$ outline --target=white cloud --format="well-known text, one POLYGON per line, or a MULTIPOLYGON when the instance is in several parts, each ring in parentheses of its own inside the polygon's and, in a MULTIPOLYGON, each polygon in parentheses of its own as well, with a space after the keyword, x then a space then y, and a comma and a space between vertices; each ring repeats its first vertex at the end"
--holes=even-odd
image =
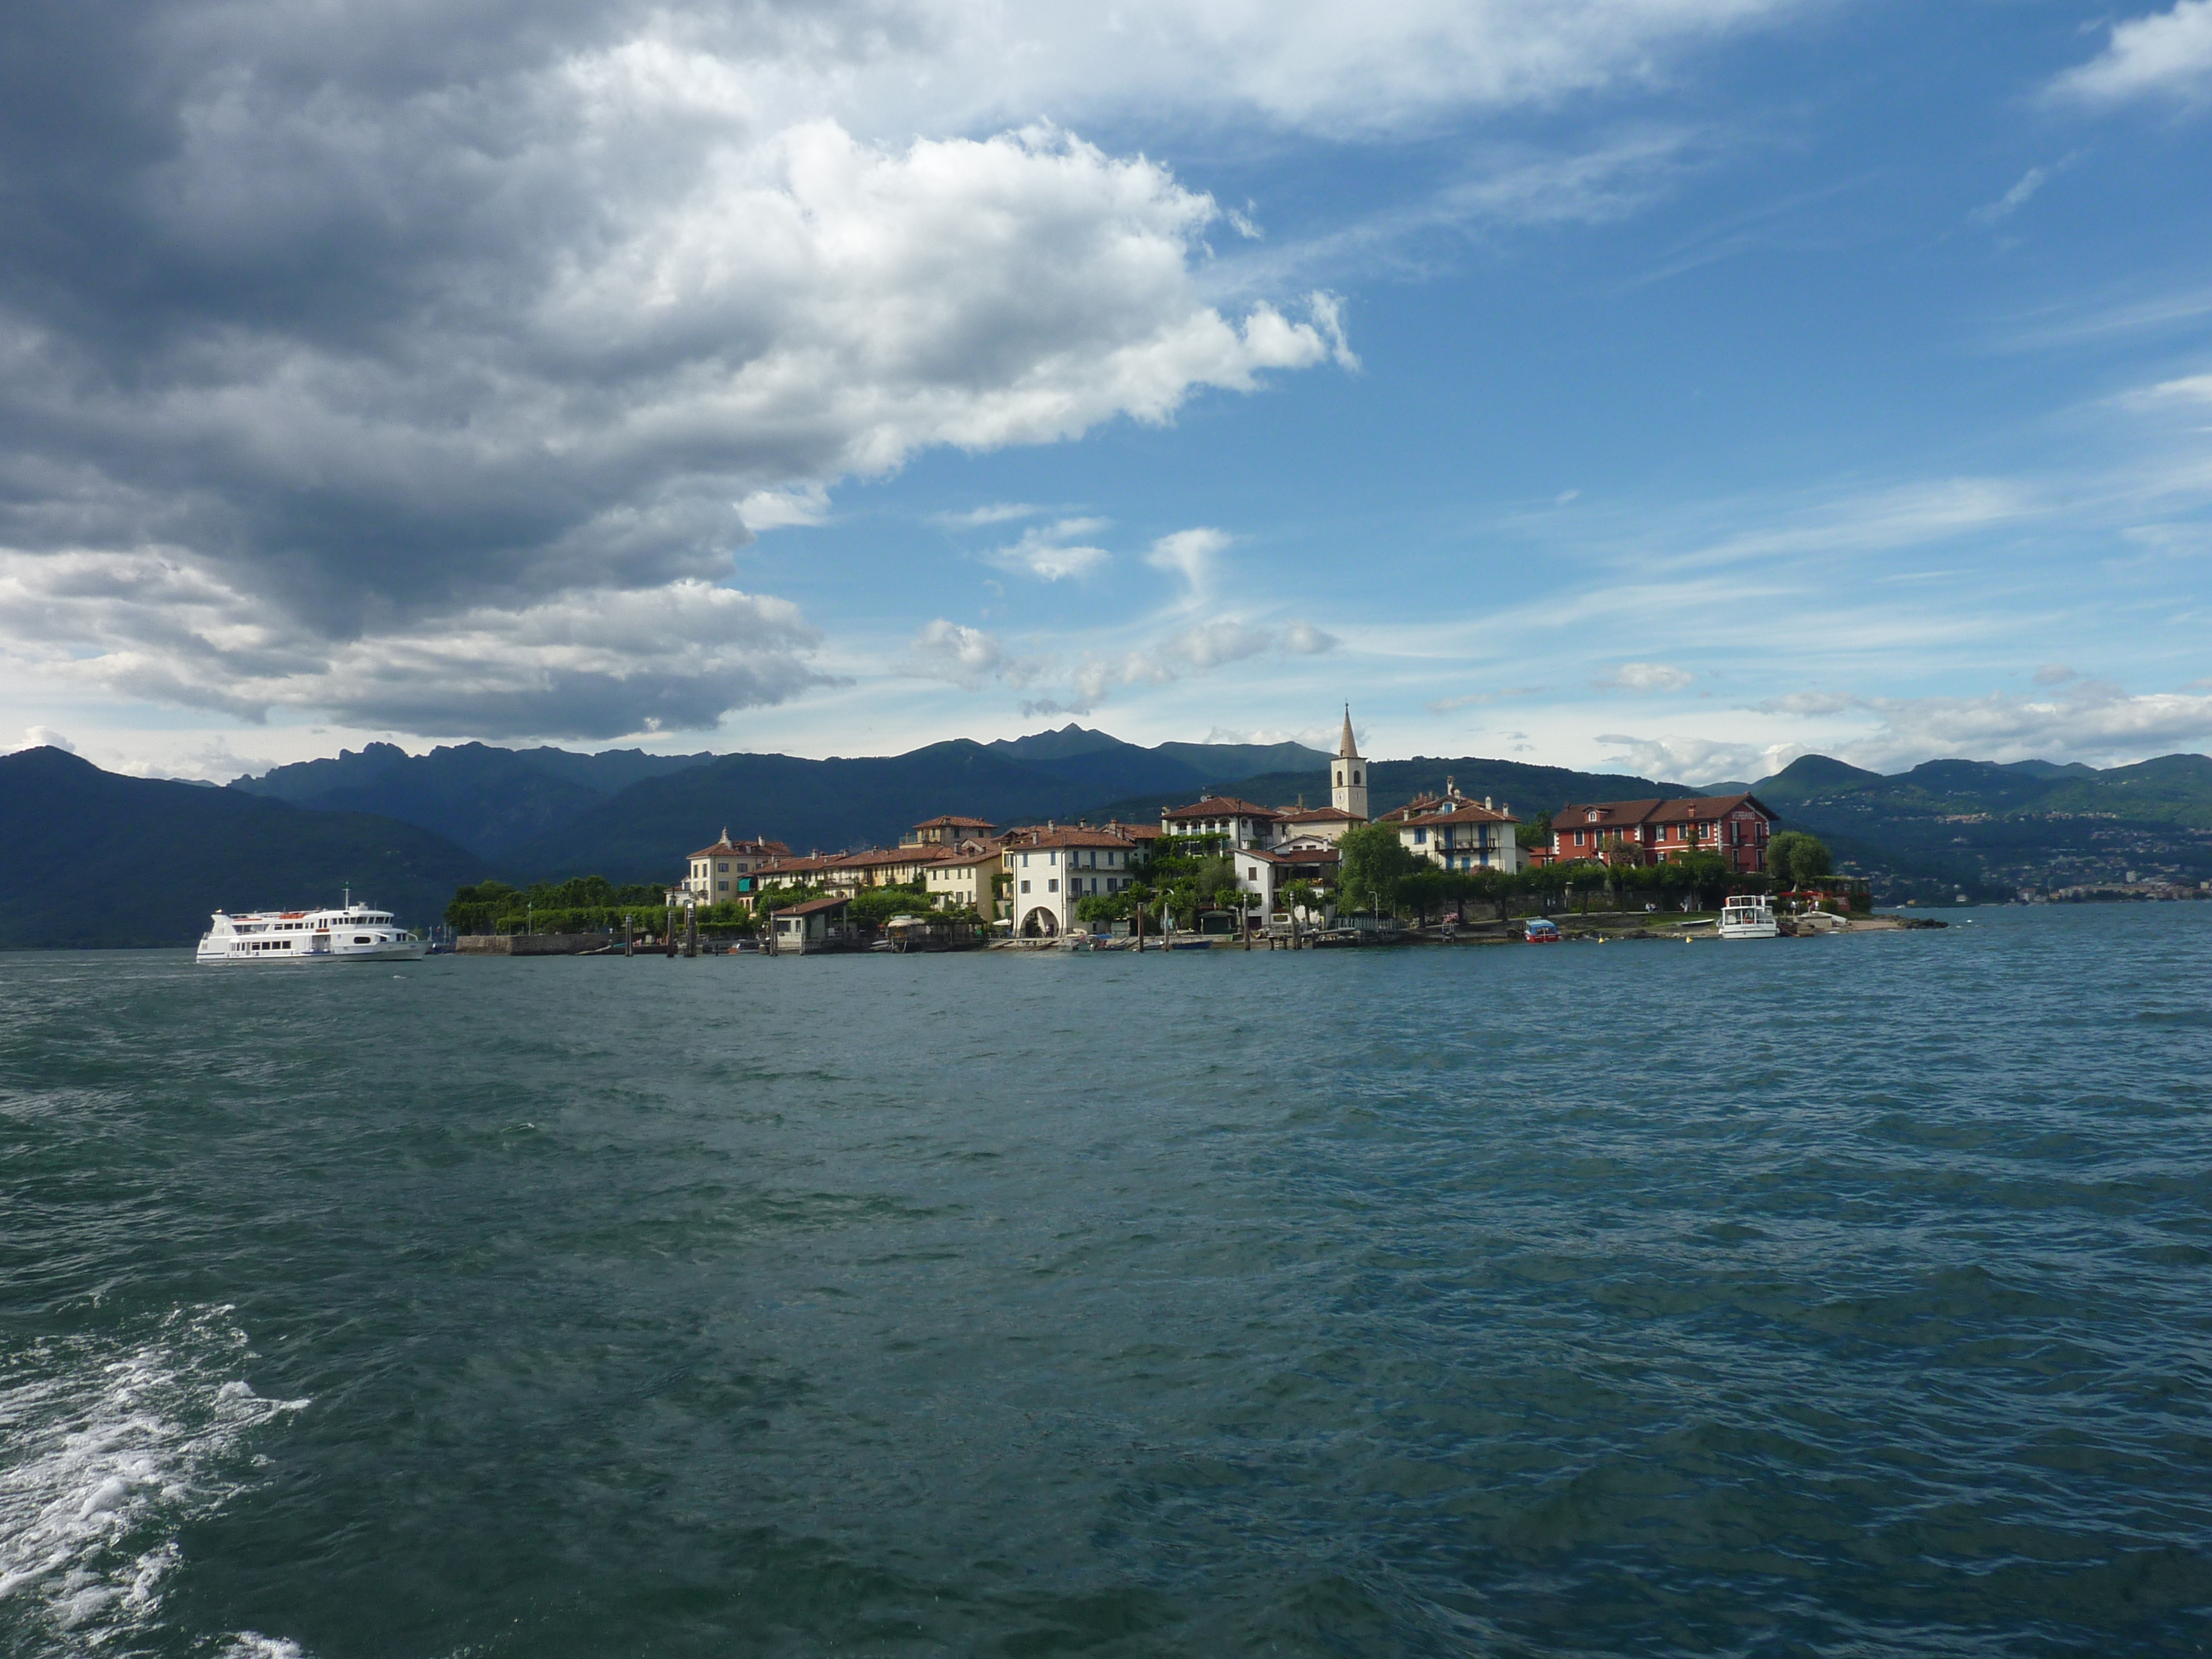
POLYGON ((1042 510, 1030 504, 1004 502, 987 504, 962 512, 934 514, 934 521, 947 527, 972 528, 1015 521, 1038 514, 1042 510))
POLYGON ((2115 23, 2106 49, 2095 58, 2058 76, 2051 89, 2059 97, 2094 104, 2112 104, 2148 96, 2194 100, 2212 93, 2212 0, 2180 0, 2172 9, 2115 23))
POLYGON ((1629 662, 1621 665, 1611 676, 1598 683, 1604 687, 1626 690, 1637 695, 1678 691, 1688 688, 1695 680, 1693 673, 1675 666, 1659 663, 1629 662))
POLYGON ((1599 764, 1656 781, 1702 786, 1721 781, 1753 781, 1777 772, 1798 756, 1809 750, 1801 744, 1758 745, 1746 743, 1683 737, 1646 738, 1617 733, 1599 735, 1598 743, 1614 746, 1617 751, 1605 757, 1599 764))
POLYGON ((337 640, 300 630, 260 599, 197 568, 154 555, 0 556, 0 639, 13 642, 9 654, 48 678, 133 697, 213 709, 257 725, 274 708, 320 711, 355 727, 451 736, 608 738, 645 731, 710 728, 726 709, 774 702, 827 678, 808 662, 819 635, 788 602, 688 580, 642 590, 575 589, 514 608, 479 606, 337 640))
POLYGON ((1877 732, 1850 744, 1845 758, 1890 770, 1930 758, 1965 756, 2002 762, 2037 758, 2109 767, 2176 751, 2203 752, 2212 749, 2212 695, 2177 692, 2131 695, 2103 681, 2075 681, 2055 697, 1997 694, 1978 698, 1868 699, 1865 706, 1881 718, 1877 732))
POLYGON ((1182 629, 1156 643, 1115 656, 1089 658, 1076 670, 1073 678, 1079 694, 1091 705, 1103 700, 1118 686, 1164 684, 1265 654, 1317 655, 1336 648, 1339 640, 1304 621, 1291 621, 1278 628, 1223 617, 1182 629))
POLYGON ((826 486, 817 483, 793 490, 768 490, 754 492, 738 501, 738 514, 745 527, 757 533, 778 528, 814 526, 823 522, 830 507, 826 486))
MULTIPOLYGON (((1680 51, 1800 9, 1773 0, 1416 0, 1364 10, 1315 0, 1289 0, 1267 7, 1137 0, 1106 9, 1072 6, 1000 8, 934 0, 933 3, 876 8, 863 15, 884 36, 928 39, 938 107, 958 100, 993 120, 1040 108, 1073 112, 1137 105, 1216 122, 1241 112, 1286 126, 1355 137, 1423 127, 1458 109, 1550 104, 1570 94, 1658 80, 1680 51)), ((853 107, 875 100, 902 114, 912 107, 914 64, 891 54, 848 71, 853 107)))
POLYGON ((2029 168, 2000 198, 1974 210, 1968 216, 1974 223, 1986 227, 1993 226, 2027 204, 2040 189, 2049 176, 2045 168, 2036 167, 2029 168))
POLYGON ((2212 404, 2212 374, 2197 374, 2177 379, 2156 384, 2137 398, 2140 402, 2170 402, 2212 404))
POLYGON ((944 679, 967 689, 975 689, 1006 670, 1010 659, 1000 641, 987 632, 939 618, 927 624, 908 645, 906 672, 922 678, 944 679))
POLYGON ((63 734, 42 725, 33 725, 25 729, 24 734, 26 747, 52 747, 73 755, 78 752, 76 745, 63 734))
MULTIPOLYGON (((1771 699, 1754 705, 1757 712, 1814 718, 1853 713, 1873 717, 1873 729, 1839 729, 1821 750, 1864 767, 1892 772, 1930 759, 1963 757, 2002 762, 2038 758, 2110 767, 2178 750, 2202 751, 2212 746, 2212 696, 2194 690, 2138 695, 2106 681, 2084 678, 2060 664, 2037 672, 2038 694, 1996 693, 1978 697, 1937 696, 1907 698, 1806 694, 1771 699)), ((1769 751, 1810 752, 1801 745, 1778 745, 1769 751)))
POLYGON ((1016 544, 984 555, 988 562, 1000 568, 1053 581, 1086 575, 1110 561, 1111 554, 1103 548, 1073 540, 1106 527, 1110 521, 1102 518, 1074 518, 1028 529, 1016 544))
POLYGON ((1504 687, 1496 690, 1467 694, 1456 696, 1428 701, 1422 705, 1428 713, 1438 715, 1447 714, 1468 707, 1485 706, 1504 700, 1515 699, 1540 695, 1547 688, 1540 686, 1504 687))
POLYGON ((1194 527, 1158 538, 1146 556, 1146 563, 1180 575, 1185 585, 1187 600, 1196 604, 1211 592, 1216 557, 1233 540, 1226 532, 1210 527, 1194 527))

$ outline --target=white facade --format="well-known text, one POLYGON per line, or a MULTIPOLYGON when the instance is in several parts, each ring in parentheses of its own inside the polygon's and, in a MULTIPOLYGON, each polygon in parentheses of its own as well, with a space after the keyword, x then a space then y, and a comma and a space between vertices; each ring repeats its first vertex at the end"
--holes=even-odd
POLYGON ((993 878, 1003 869, 1001 854, 991 853, 955 856, 928 866, 924 872, 924 884, 933 909, 972 908, 988 918, 993 915, 993 878))
POLYGON ((788 853, 780 843, 760 842, 733 843, 726 827, 717 844, 697 851, 689 857, 689 873, 680 886, 694 905, 731 902, 744 891, 738 878, 788 853))
POLYGON ((1134 880, 1129 871, 1134 848, 1117 838, 1092 831, 1048 831, 1030 842, 1010 843, 1001 856, 1012 885, 1008 896, 1016 934, 1029 937, 1062 936, 1080 924, 1075 908, 1084 897, 1121 892, 1134 880))
POLYGON ((1487 868, 1514 874, 1523 867, 1523 855, 1515 833, 1516 821, 1508 813, 1456 796, 1445 799, 1432 811, 1397 822, 1400 842, 1414 854, 1443 868, 1457 870, 1487 868))

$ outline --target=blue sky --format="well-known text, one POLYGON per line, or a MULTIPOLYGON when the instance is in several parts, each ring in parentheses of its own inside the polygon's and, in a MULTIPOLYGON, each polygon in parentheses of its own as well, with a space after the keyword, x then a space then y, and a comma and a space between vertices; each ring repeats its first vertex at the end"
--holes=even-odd
POLYGON ((21 117, 13 161, 108 187, 18 204, 0 324, 16 391, 0 395, 0 732, 61 737, 103 765, 215 778, 377 738, 859 754, 1081 720, 1133 739, 1325 738, 1348 699, 1371 754, 1501 755, 1699 781, 1758 775, 1812 750, 1890 769, 1942 755, 2115 762, 2212 745, 2212 0, 2121 13, 2027 2, 1942 8, 1652 0, 1370 9, 1130 6, 1104 13, 884 3, 726 15, 587 4, 525 15, 488 3, 419 16, 250 4, 217 27, 164 14, 119 58, 169 118, 21 117), (150 250, 118 278, 101 237, 150 250))

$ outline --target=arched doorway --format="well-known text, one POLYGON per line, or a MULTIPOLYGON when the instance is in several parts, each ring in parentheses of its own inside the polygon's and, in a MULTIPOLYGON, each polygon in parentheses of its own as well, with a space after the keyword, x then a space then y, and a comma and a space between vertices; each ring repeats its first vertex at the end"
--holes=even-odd
POLYGON ((1048 909, 1039 907, 1032 909, 1024 920, 1021 931, 1024 938, 1051 938, 1056 936, 1059 930, 1055 918, 1048 909))

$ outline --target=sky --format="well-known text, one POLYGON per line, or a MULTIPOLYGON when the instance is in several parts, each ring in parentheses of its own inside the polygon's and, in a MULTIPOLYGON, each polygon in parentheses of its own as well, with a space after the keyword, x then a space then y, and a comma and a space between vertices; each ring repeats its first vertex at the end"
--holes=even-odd
POLYGON ((650 5, 629 0, 83 0, 20 12, 0 52, 0 749, 52 741, 119 772, 218 780, 377 740, 862 755, 1082 722, 1133 740, 1332 741, 1346 702, 1370 755, 1491 756, 1702 782, 1759 777, 1809 751, 1890 771, 1941 757, 2118 763, 2212 746, 2212 0, 2148 9, 2002 0, 1935 7, 1857 0, 1132 0, 1065 7, 915 0, 650 5))

